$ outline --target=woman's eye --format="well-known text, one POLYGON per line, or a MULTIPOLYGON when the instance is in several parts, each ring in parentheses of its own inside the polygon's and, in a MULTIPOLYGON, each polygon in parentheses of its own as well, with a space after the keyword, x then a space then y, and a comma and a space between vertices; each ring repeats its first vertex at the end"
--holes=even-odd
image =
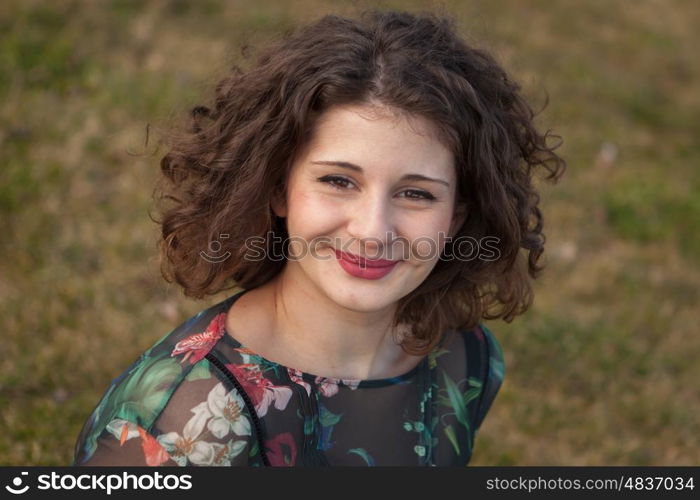
POLYGON ((405 196, 410 199, 418 199, 433 200, 436 198, 430 193, 425 191, 415 190, 407 190, 403 192, 406 193, 412 193, 412 196, 407 196, 409 195, 405 196))
POLYGON ((350 180, 343 177, 337 176, 332 176, 328 175, 317 179, 321 182, 326 183, 338 189, 345 189, 347 186, 344 184, 353 184, 350 180))
MULTIPOLYGON (((353 183, 348 179, 340 176, 328 175, 316 179, 320 182, 326 183, 335 188, 341 190, 349 188, 353 183)), ((419 200, 426 200, 431 201, 437 199, 432 194, 426 191, 409 189, 401 192, 406 196, 403 196, 408 199, 419 200)))

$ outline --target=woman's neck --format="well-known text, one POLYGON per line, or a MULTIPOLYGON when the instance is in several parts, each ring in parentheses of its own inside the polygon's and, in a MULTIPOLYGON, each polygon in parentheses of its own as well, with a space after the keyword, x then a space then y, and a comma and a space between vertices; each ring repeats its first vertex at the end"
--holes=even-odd
POLYGON ((258 354, 274 362, 309 373, 329 377, 349 379, 377 379, 397 376, 407 372, 420 363, 422 357, 407 355, 394 340, 395 334, 399 340, 406 329, 391 327, 396 304, 384 310, 368 312, 351 310, 339 305, 308 281, 294 275, 294 266, 287 265, 277 277, 264 285, 248 292, 246 296, 255 293, 246 304, 266 310, 265 333, 242 343, 258 354))

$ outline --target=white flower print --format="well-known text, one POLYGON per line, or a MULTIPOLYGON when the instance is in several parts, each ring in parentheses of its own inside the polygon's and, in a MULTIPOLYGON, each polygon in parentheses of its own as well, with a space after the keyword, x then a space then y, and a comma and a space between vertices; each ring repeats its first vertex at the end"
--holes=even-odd
POLYGON ((125 441, 139 436, 138 428, 136 424, 123 419, 117 419, 112 420, 106 427, 107 430, 118 439, 122 445, 125 441))
POLYGON ((227 444, 211 443, 215 453, 210 464, 206 465, 231 466, 231 460, 240 454, 246 446, 247 440, 235 440, 231 439, 227 444))
MULTIPOLYGON (((224 437, 232 430, 236 434, 240 436, 247 436, 251 435, 251 429, 249 420, 243 412, 244 403, 240 395, 235 389, 227 393, 223 383, 219 383, 209 392, 206 403, 209 411, 212 418, 208 421, 208 428, 214 436, 220 439, 224 437)), ((240 442, 245 444, 245 440, 240 442)))
POLYGON ((219 447, 223 447, 224 445, 197 440, 211 415, 206 402, 202 402, 196 406, 191 410, 194 414, 184 426, 182 436, 176 432, 170 432, 157 437, 158 442, 167 450, 173 460, 181 466, 185 466, 188 460, 192 463, 198 465, 212 465, 217 455, 217 451, 221 451, 219 447))

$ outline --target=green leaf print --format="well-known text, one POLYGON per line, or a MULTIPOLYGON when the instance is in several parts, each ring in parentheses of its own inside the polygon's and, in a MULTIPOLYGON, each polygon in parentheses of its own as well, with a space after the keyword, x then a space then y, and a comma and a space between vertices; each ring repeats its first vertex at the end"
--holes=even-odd
POLYGON ((175 358, 168 357, 160 360, 145 359, 135 369, 111 387, 106 395, 100 402, 94 413, 89 436, 85 439, 89 457, 96 449, 96 442, 104 428, 115 418, 121 418, 132 422, 146 428, 150 426, 152 419, 156 417, 162 406, 167 402, 166 395, 173 382, 182 372, 182 367, 175 358))
POLYGON ((342 414, 335 414, 326 408, 321 401, 318 401, 319 415, 319 421, 321 425, 321 433, 320 440, 318 444, 319 448, 323 450, 329 449, 332 445, 331 441, 331 437, 334 426, 340 421, 342 414))
POLYGON ((116 400, 115 408, 120 417, 128 420, 137 419, 136 423, 147 421, 156 416, 163 398, 165 391, 182 372, 182 368, 175 358, 166 358, 154 362, 150 365, 146 364, 129 377, 117 388, 112 396, 116 400), (127 415, 121 414, 120 406, 131 409, 127 415))
POLYGON ((187 380, 191 381, 207 379, 211 378, 211 372, 208 360, 206 359, 202 359, 194 365, 187 377, 187 380))
POLYGON ((306 435, 310 435, 313 433, 314 425, 313 419, 309 417, 308 417, 304 419, 304 434, 306 435))
POLYGON ((258 439, 254 440, 249 452, 249 457, 254 457, 258 454, 259 450, 259 444, 257 440, 258 439))
POLYGON ((466 405, 474 399, 478 398, 481 393, 481 388, 479 387, 477 388, 472 388, 468 390, 464 393, 464 399, 466 405))
POLYGON ((437 365, 437 358, 442 355, 450 352, 451 351, 442 348, 437 350, 431 351, 428 355, 428 359, 429 367, 430 369, 434 369, 437 365))
POLYGON ((468 428, 469 426, 466 405, 462 394, 456 383, 443 371, 443 375, 445 380, 445 386, 448 394, 450 406, 453 408, 455 415, 458 421, 468 428))
POLYGON ((489 366, 491 371, 499 381, 504 379, 504 373, 505 369, 504 364, 502 357, 497 357, 503 355, 501 354, 498 355, 494 355, 489 357, 489 366))
POLYGON ((320 404, 319 408, 320 412, 320 419, 321 425, 325 427, 332 426, 336 424, 341 420, 342 414, 334 414, 324 406, 320 404))
POLYGON ((451 424, 444 428, 444 431, 453 447, 455 451, 458 455, 462 455, 460 449, 454 429, 451 424))
POLYGON ((350 449, 349 448, 348 453, 352 453, 356 454, 360 456, 364 459, 368 466, 372 466, 376 465, 374 460, 368 453, 365 449, 361 448, 353 448, 355 449, 350 449))
POLYGON ((480 388, 482 385, 481 381, 478 378, 474 377, 470 377, 467 379, 468 385, 470 385, 472 387, 480 388))
POLYGON ((504 380, 505 370, 504 356, 503 354, 502 347, 490 329, 482 324, 481 327, 485 334, 490 347, 489 366, 489 370, 500 380, 504 380))

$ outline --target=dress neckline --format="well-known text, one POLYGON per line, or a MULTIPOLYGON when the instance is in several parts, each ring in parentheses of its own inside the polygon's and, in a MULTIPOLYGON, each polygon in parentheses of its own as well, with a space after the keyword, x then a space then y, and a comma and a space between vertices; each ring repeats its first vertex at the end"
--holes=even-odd
MULTIPOLYGON (((424 355, 420 362, 414 367, 405 373, 393 377, 389 377, 374 379, 344 379, 317 375, 294 368, 286 366, 274 361, 268 359, 244 345, 233 336, 228 330, 225 321, 223 323, 224 337, 227 341, 231 342, 236 349, 245 349, 246 353, 256 357, 264 363, 268 365, 275 366, 288 373, 293 381, 296 377, 301 381, 323 385, 334 384, 340 387, 351 389, 381 387, 406 383, 427 367, 429 354, 424 355)), ((220 303, 223 312, 227 313, 236 300, 249 291, 249 289, 244 289, 232 295, 220 303)))

